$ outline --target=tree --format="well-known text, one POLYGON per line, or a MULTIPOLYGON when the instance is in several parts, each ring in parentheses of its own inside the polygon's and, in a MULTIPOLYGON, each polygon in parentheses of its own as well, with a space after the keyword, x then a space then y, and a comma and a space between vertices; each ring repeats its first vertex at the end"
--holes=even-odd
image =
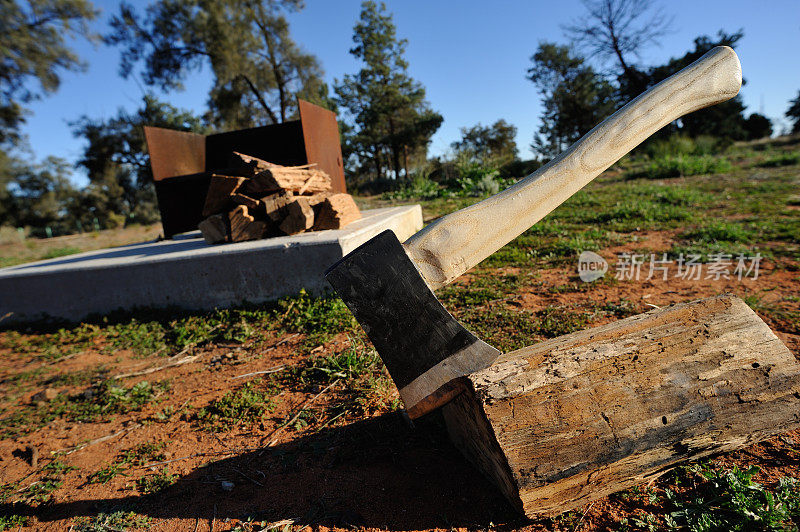
POLYGON ((84 202, 84 209, 102 221, 108 218, 109 213, 124 214, 144 223, 149 223, 157 219, 156 201, 152 181, 152 175, 142 127, 147 125, 201 133, 208 133, 202 120, 188 111, 176 108, 149 95, 143 98, 142 106, 132 114, 120 109, 115 117, 105 120, 97 120, 84 116, 71 124, 74 135, 85 139, 87 144, 77 164, 87 171, 90 182, 84 202))
POLYGON ((322 80, 323 72, 316 57, 306 52, 292 40, 284 13, 302 9, 302 0, 156 0, 141 16, 131 4, 123 3, 118 14, 110 21, 113 31, 104 38, 107 43, 122 46, 120 73, 126 78, 132 73, 136 64, 143 63, 142 75, 146 84, 164 89, 181 89, 188 74, 209 67, 215 77, 209 96, 209 122, 221 128, 234 129, 283 122, 295 116, 297 96, 324 105, 328 104, 327 87, 322 80))
POLYGON ((542 97, 544 110, 541 119, 542 123, 532 145, 534 150, 546 157, 553 157, 593 128, 599 122, 614 111, 616 104, 613 87, 585 63, 584 59, 572 53, 568 47, 546 42, 540 44, 537 51, 531 58, 533 65, 528 71, 527 77, 537 86, 542 97))
POLYGON ((790 105, 785 114, 785 116, 793 123, 792 129, 792 133, 796 133, 800 132, 800 92, 799 90, 798 95, 795 99, 790 101, 790 105))
POLYGON ((24 119, 26 104, 58 89, 63 72, 82 70, 84 65, 75 53, 66 43, 67 39, 80 35, 91 37, 87 23, 97 15, 89 0, 3 0, 0 4, 0 96, 0 145, 15 142, 18 138, 18 130, 24 119), (39 87, 31 86, 35 80, 39 87))
POLYGON ((61 158, 49 157, 39 164, 29 165, 17 160, 5 168, 10 172, 10 177, 3 221, 3 225, 22 226, 31 226, 43 232, 44 227, 49 226, 56 234, 69 232, 74 226, 71 214, 79 194, 70 182, 70 165, 61 158))
POLYGON ((515 138, 518 129, 501 118, 490 126, 483 127, 480 123, 470 128, 461 128, 462 139, 451 144, 454 150, 471 154, 483 162, 499 166, 512 162, 517 159, 517 149, 515 138))
POLYGON ((766 117, 758 113, 752 113, 745 121, 743 124, 747 140, 752 140, 759 139, 771 136, 773 130, 771 121, 766 117))
POLYGON ((335 85, 336 103, 344 108, 352 125, 344 143, 345 152, 364 171, 371 166, 378 178, 385 176, 387 168, 392 168, 396 180, 400 175, 403 166, 408 174, 406 161, 409 154, 426 150, 432 136, 441 124, 443 117, 431 109, 425 98, 425 88, 408 75, 408 64, 403 56, 408 41, 397 38, 396 29, 391 15, 386 13, 386 6, 370 0, 363 2, 359 22, 355 25, 353 40, 355 45, 349 52, 364 63, 361 69, 356 75, 347 75, 335 85))
POLYGON ((596 57, 602 62, 615 61, 619 69, 617 75, 623 94, 630 97, 638 95, 645 87, 645 80, 641 71, 636 68, 630 56, 638 57, 642 48, 649 44, 658 44, 658 40, 668 32, 672 21, 660 8, 655 8, 653 0, 581 0, 589 13, 564 29, 567 35, 578 46, 586 51, 588 57, 596 57))

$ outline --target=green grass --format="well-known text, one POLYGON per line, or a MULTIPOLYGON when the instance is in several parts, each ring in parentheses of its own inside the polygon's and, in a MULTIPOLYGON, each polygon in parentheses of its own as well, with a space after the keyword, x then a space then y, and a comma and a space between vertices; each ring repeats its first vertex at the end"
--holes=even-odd
POLYGON ((768 158, 756 164, 757 167, 765 168, 769 168, 785 166, 790 166, 800 164, 800 152, 784 152, 768 158))
POLYGON ((535 313, 525 310, 515 310, 501 307, 496 309, 465 309, 455 314, 467 327, 481 338, 503 351, 518 349, 531 344, 538 339, 551 338, 583 329, 589 324, 589 315, 583 312, 577 312, 555 307, 549 307, 535 313))
POLYGON ((297 332, 307 335, 307 342, 319 344, 326 341, 336 334, 342 332, 351 332, 358 329, 358 324, 342 300, 336 297, 326 297, 318 298, 308 295, 304 290, 297 296, 280 300, 273 315, 278 328, 284 332, 297 332))
POLYGON ((149 529, 152 522, 152 518, 135 513, 131 511, 116 511, 109 513, 99 513, 98 515, 89 517, 80 517, 75 519, 72 530, 76 532, 99 532, 124 531, 141 528, 145 529, 149 529))
MULTIPOLYGON (((282 385, 289 388, 314 393, 332 384, 337 384, 329 395, 329 405, 321 409, 309 409, 300 413, 300 417, 293 424, 297 430, 312 425, 323 426, 343 417, 354 416, 362 416, 379 410, 394 410, 400 405, 392 383, 377 352, 365 344, 365 340, 359 336, 349 337, 349 345, 342 350, 333 354, 314 357, 287 371, 281 378, 282 385)), ((287 418, 283 423, 288 423, 292 418, 287 418)))
POLYGON ((743 221, 712 221, 708 224, 684 230, 679 234, 680 242, 674 245, 669 252, 669 256, 673 259, 681 255, 687 257, 692 255, 700 256, 700 262, 709 262, 714 255, 730 255, 734 263, 731 270, 736 266, 738 256, 750 257, 755 256, 757 252, 761 251, 763 256, 766 251, 757 249, 756 243, 761 241, 762 236, 757 228, 743 221))
POLYGON ((84 250, 74 247, 64 247, 62 248, 54 248, 47 251, 47 252, 40 256, 40 260, 56 258, 70 255, 80 253, 84 250))
POLYGON ((783 332, 794 334, 800 334, 800 312, 786 309, 777 304, 765 302, 759 294, 750 294, 744 297, 744 301, 755 311, 762 316, 770 320, 773 327, 783 332))
POLYGON ((161 381, 154 384, 144 380, 129 387, 121 386, 116 381, 104 381, 81 393, 69 396, 62 394, 44 404, 29 404, 24 406, 5 418, 0 419, 0 438, 7 438, 30 432, 60 417, 79 422, 94 422, 107 420, 113 416, 141 410, 145 406, 161 397, 169 388, 168 381, 161 381))
POLYGON ((515 294, 524 280, 522 276, 514 273, 500 273, 494 272, 484 267, 480 267, 472 272, 468 282, 454 284, 442 289, 437 292, 437 297, 447 308, 470 307, 494 302, 515 294))
POLYGON ((797 530, 797 524, 800 519, 800 487, 794 479, 782 478, 774 490, 768 490, 752 479, 760 470, 755 465, 743 471, 735 465, 730 471, 708 466, 696 465, 688 469, 695 475, 696 487, 678 495, 670 490, 666 492, 667 506, 670 512, 665 522, 670 528, 703 531, 738 531, 797 530))
POLYGON ((260 379, 255 379, 213 401, 207 406, 197 412, 196 417, 200 425, 204 430, 217 431, 229 430, 236 426, 249 425, 259 422, 265 414, 275 409, 275 401, 273 397, 275 389, 260 379))
POLYGON ((41 504, 46 503, 52 498, 52 494, 60 488, 63 484, 63 478, 69 472, 78 468, 67 465, 58 459, 56 459, 39 469, 44 475, 38 480, 33 482, 24 489, 21 494, 21 499, 28 502, 41 504))
POLYGON ((89 476, 88 483, 97 483, 104 484, 108 482, 119 475, 126 475, 126 471, 132 467, 139 466, 143 466, 150 462, 156 462, 165 460, 166 456, 163 452, 166 444, 163 442, 148 442, 127 450, 119 454, 114 461, 98 471, 89 476))
POLYGON ((0 531, 9 530, 14 530, 22 527, 26 525, 27 521, 27 517, 24 516, 11 514, 12 515, 0 515, 0 531))
POLYGON ((136 481, 136 486, 139 492, 144 495, 148 495, 155 494, 164 490, 173 484, 174 484, 178 477, 178 475, 169 473, 169 468, 165 468, 155 474, 142 477, 136 481))
POLYGON ((638 178, 661 179, 685 176, 726 173, 731 171, 733 167, 729 159, 707 155, 678 155, 674 156, 666 156, 657 158, 641 169, 629 172, 628 178, 638 178))

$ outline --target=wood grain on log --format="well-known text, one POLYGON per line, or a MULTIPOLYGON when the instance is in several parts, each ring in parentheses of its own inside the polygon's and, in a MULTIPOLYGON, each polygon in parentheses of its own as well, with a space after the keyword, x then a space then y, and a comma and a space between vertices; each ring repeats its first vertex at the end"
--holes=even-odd
POLYGON ((302 197, 296 197, 284 207, 286 215, 279 227, 281 231, 288 235, 296 234, 311 229, 314 222, 314 212, 306 199, 302 197))
POLYGON ((248 208, 243 205, 239 205, 228 214, 230 226, 231 241, 236 242, 258 239, 262 238, 267 229, 267 223, 263 221, 258 221, 248 213, 248 208))
POLYGON ((214 174, 211 179, 204 206, 202 213, 203 216, 210 216, 224 211, 231 206, 231 197, 245 181, 245 177, 234 177, 214 174))
POLYGON ((275 167, 256 174, 243 185, 242 192, 253 197, 258 197, 277 191, 289 191, 299 194, 306 193, 310 194, 331 191, 331 182, 329 176, 320 170, 312 169, 298 169, 286 167, 275 167))
POLYGON ((323 193, 312 194, 314 195, 303 196, 308 202, 310 206, 315 207, 322 204, 326 199, 333 194, 329 192, 321 192, 323 193))
POLYGON ((344 227, 350 223, 361 218, 360 212, 351 195, 343 193, 328 196, 322 203, 314 225, 314 230, 339 229, 344 227))
POLYGON ((722 296, 658 310, 543 342, 499 357, 490 367, 465 377, 467 390, 442 409, 453 441, 473 463, 498 485, 509 500, 528 515, 553 515, 573 509, 605 495, 654 479, 680 462, 742 447, 800 426, 800 364, 763 321, 738 297, 722 296))
POLYGON ((217 214, 209 217, 199 223, 198 226, 207 244, 215 244, 227 241, 229 240, 228 227, 226 216, 221 214, 217 214))

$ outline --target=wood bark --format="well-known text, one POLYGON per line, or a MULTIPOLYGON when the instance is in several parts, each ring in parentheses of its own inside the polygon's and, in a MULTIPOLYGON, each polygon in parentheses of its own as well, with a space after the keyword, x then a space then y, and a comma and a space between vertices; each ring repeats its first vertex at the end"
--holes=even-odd
POLYGON ((463 378, 467 390, 442 410, 454 444, 499 487, 509 500, 528 515, 554 515, 582 506, 600 497, 655 478, 681 462, 739 448, 800 426, 800 365, 789 350, 739 297, 722 296, 662 309, 540 343, 501 356, 487 368, 463 378))
POLYGON ((221 214, 217 214, 209 217, 199 223, 198 226, 206 242, 211 245, 228 241, 229 239, 228 224, 225 216, 221 214))
POLYGON ((263 221, 259 221, 249 214, 247 206, 239 205, 229 213, 229 217, 231 241, 236 242, 258 239, 263 237, 267 229, 267 223, 263 221))
POLYGON ((204 206, 202 213, 203 216, 210 216, 226 210, 231 206, 231 197, 240 187, 245 181, 245 177, 234 177, 214 174, 211 179, 204 206))
POLYGON ((296 234, 311 229, 314 222, 314 214, 313 210, 306 199, 302 197, 296 197, 284 207, 286 215, 279 227, 281 231, 288 235, 296 234))
POLYGON ((361 218, 360 212, 352 197, 348 194, 334 194, 324 199, 319 209, 319 213, 315 221, 314 230, 339 229, 344 227, 350 223, 361 218))

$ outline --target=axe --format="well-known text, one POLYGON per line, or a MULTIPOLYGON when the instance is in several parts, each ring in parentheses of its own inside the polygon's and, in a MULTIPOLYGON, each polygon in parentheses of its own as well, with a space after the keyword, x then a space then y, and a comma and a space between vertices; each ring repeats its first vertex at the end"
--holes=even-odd
POLYGON ((362 326, 384 362, 399 391, 409 417, 414 419, 450 401, 464 389, 463 377, 488 366, 501 353, 465 329, 439 302, 433 291, 446 285, 528 229, 627 153, 662 127, 686 114, 733 98, 741 87, 741 66, 735 53, 730 47, 716 47, 692 64, 643 93, 602 122, 555 159, 509 188, 480 202, 436 220, 401 244, 392 231, 385 231, 348 254, 326 271, 326 277, 362 326))

